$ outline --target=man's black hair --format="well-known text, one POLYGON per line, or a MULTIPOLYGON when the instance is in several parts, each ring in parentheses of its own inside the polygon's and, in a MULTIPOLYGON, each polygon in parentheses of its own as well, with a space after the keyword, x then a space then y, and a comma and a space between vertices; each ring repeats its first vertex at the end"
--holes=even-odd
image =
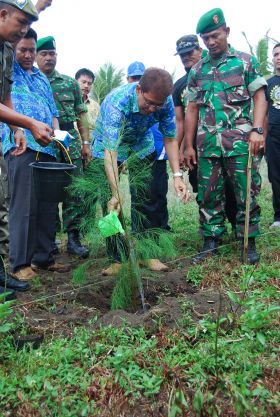
POLYGON ((276 47, 280 47, 280 43, 276 43, 273 47, 273 51, 276 47))
POLYGON ((31 28, 29 28, 28 32, 24 35, 23 39, 34 39, 37 44, 37 34, 35 30, 31 28))
POLYGON ((75 79, 78 80, 82 75, 87 76, 93 79, 94 82, 95 77, 94 73, 90 70, 86 68, 82 68, 77 71, 75 75, 75 79))
POLYGON ((138 75, 134 76, 129 76, 129 78, 133 80, 135 82, 137 82, 141 79, 142 75, 138 75))

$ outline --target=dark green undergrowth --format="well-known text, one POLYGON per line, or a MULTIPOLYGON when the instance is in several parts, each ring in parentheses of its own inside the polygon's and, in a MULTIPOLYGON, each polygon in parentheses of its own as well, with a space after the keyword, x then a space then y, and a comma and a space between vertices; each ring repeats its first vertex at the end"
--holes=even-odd
MULTIPOLYGON (((5 332, 0 339, 0 417, 77 417, 81 416, 116 417, 143 417, 148 416, 163 417, 275 417, 280 415, 279 402, 279 322, 280 232, 271 233, 268 227, 272 220, 271 191, 267 188, 262 191, 260 202, 263 210, 262 226, 264 235, 257 240, 262 262, 257 266, 245 266, 240 263, 238 248, 231 237, 225 237, 226 248, 221 249, 221 255, 197 266, 189 267, 186 278, 198 287, 213 286, 228 297, 232 308, 225 314, 221 308, 215 315, 208 314, 198 321, 193 318, 191 303, 178 294, 183 315, 175 328, 162 327, 160 320, 154 323, 153 332, 147 328, 131 328, 124 322, 122 328, 96 327, 94 318, 87 328, 76 328, 72 339, 60 338, 45 340, 39 349, 35 350, 28 347, 21 351, 15 351, 10 334, 5 332)), ((195 200, 183 207, 173 200, 170 222, 173 226, 178 258, 188 257, 195 252, 201 243, 197 233, 197 213, 195 200)))

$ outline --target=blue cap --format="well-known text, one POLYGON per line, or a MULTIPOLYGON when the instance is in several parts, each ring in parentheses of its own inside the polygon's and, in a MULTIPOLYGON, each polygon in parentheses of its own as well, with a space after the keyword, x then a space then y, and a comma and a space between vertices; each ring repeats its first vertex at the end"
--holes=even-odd
POLYGON ((134 61, 136 62, 131 63, 128 68, 127 72, 127 76, 131 77, 136 76, 141 76, 143 75, 145 71, 145 67, 143 63, 138 61, 134 61))

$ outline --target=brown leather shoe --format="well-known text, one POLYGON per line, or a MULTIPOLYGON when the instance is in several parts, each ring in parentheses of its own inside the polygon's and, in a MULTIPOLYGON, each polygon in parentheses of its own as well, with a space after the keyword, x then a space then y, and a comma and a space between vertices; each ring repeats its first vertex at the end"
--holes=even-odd
POLYGON ((145 266, 152 271, 159 272, 165 272, 169 269, 167 265, 163 264, 160 260, 156 259, 149 259, 141 261, 141 264, 145 266))
POLYGON ((112 263, 107 269, 103 269, 102 271, 102 275, 106 276, 110 276, 117 275, 120 270, 122 266, 122 264, 118 263, 112 263))
POLYGON ((17 271, 13 273, 9 274, 14 278, 17 279, 20 281, 29 281, 39 275, 35 272, 33 270, 30 266, 26 266, 26 267, 21 268, 17 271))
POLYGON ((61 273, 68 272, 70 269, 70 265, 68 264, 62 264, 58 263, 54 262, 56 263, 46 266, 44 266, 40 265, 40 266, 33 264, 31 266, 34 271, 44 270, 48 271, 61 273))

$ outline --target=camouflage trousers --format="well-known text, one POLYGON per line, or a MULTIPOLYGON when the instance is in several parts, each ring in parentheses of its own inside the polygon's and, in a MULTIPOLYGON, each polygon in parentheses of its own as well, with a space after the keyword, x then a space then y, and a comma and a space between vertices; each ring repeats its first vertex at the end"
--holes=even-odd
POLYGON ((1 153, 1 148, 0 150, 0 255, 8 255, 9 232, 8 231, 8 181, 6 164, 4 159, 1 153))
MULTIPOLYGON (((73 231, 80 230, 81 215, 82 217, 80 200, 79 196, 75 196, 68 192, 65 200, 62 204, 63 231, 68 233, 73 231)), ((73 176, 78 176, 83 175, 83 171, 82 160, 81 158, 77 159, 73 159, 72 162, 78 167, 74 171, 73 176)), ((60 227, 57 227, 57 231, 60 231, 60 227)))
MULTIPOLYGON (((214 237, 221 237, 225 231, 225 195, 223 170, 226 171, 231 181, 237 204, 236 227, 237 237, 242 238, 244 234, 246 203, 247 171, 248 155, 239 155, 232 157, 211 158, 201 157, 198 158, 198 199, 200 219, 200 230, 203 236, 214 237)), ((256 197, 259 193, 261 188, 261 178, 259 172, 259 158, 253 158, 252 169, 251 194, 249 229, 249 237, 255 237, 259 235, 260 208, 256 201, 256 197)))

